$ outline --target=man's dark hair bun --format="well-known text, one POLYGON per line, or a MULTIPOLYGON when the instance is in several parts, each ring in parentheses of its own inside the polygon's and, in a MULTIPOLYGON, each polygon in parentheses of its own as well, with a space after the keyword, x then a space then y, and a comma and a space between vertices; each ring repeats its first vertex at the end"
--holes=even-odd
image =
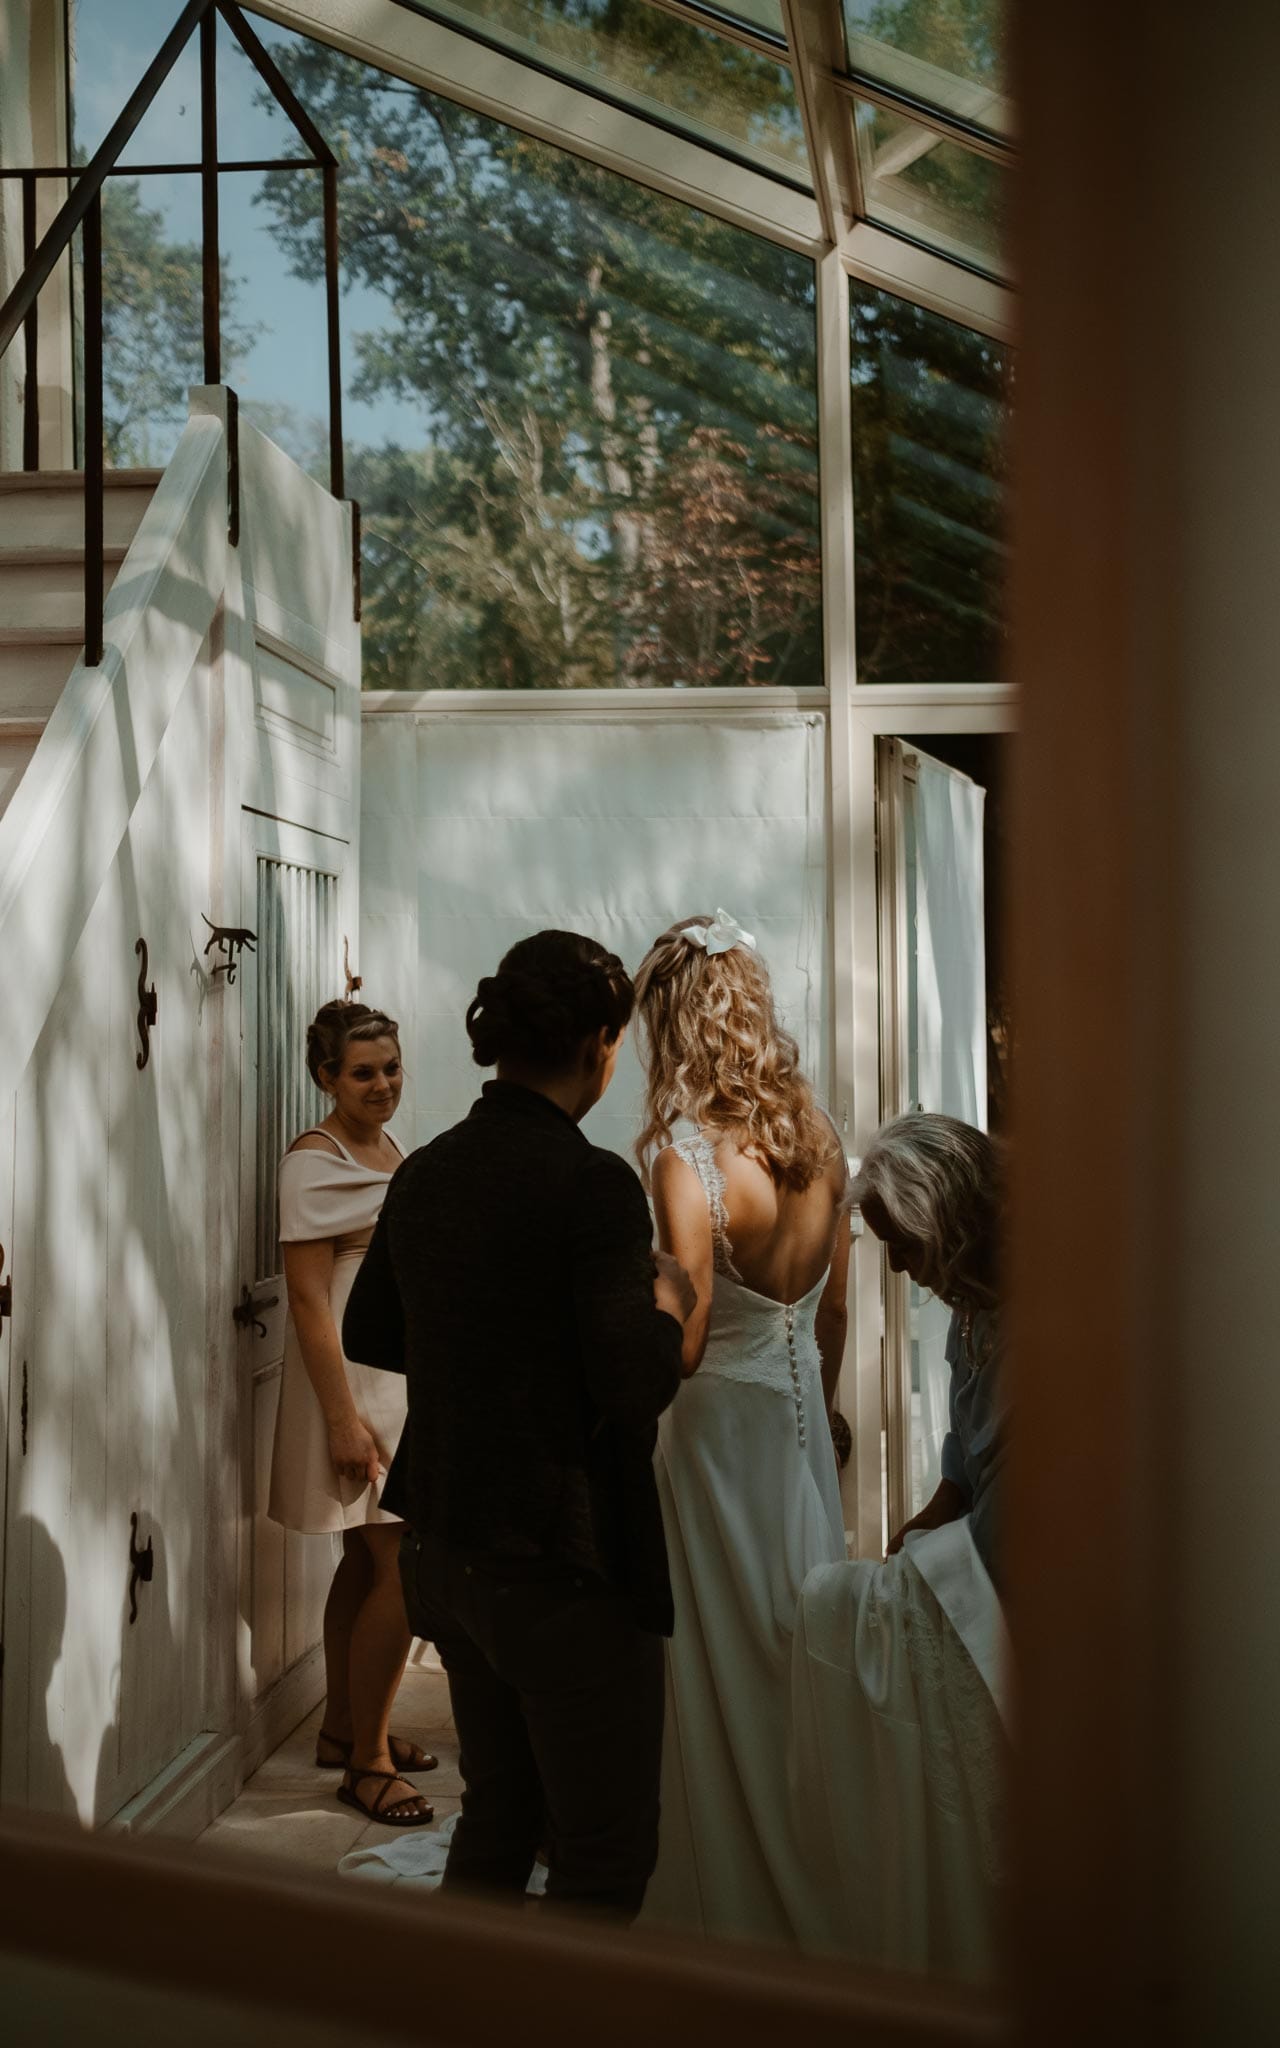
POLYGON ((635 995, 622 961, 592 940, 576 934, 546 930, 520 942, 505 955, 496 975, 482 977, 465 1019, 476 1063, 482 1067, 510 1061, 550 1075, 570 1068, 585 1038, 605 1028, 615 1037, 630 1019, 635 995))

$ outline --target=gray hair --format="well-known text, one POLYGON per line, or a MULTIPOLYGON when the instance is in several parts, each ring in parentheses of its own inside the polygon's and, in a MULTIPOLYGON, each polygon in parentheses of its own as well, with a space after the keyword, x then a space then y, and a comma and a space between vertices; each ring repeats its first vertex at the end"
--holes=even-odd
POLYGON ((870 1144, 846 1197, 850 1208, 875 1198, 887 1213, 895 1233, 921 1246, 926 1253, 927 1286, 950 1307, 975 1307, 989 1301, 995 1248, 1001 1228, 1005 1166, 999 1142, 968 1124, 941 1113, 912 1112, 885 1123, 870 1144))

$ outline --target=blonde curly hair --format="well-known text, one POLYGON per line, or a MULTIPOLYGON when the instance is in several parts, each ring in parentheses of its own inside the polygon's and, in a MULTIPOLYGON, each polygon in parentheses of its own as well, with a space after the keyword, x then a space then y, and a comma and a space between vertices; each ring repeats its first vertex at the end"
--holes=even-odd
POLYGON ((655 941, 635 976, 636 1009, 643 1026, 648 1050, 645 1124, 635 1147, 646 1187, 653 1156, 672 1142, 672 1127, 677 1118, 733 1135, 740 1149, 758 1156, 777 1183, 800 1192, 812 1184, 838 1145, 832 1130, 820 1112, 800 1067, 798 1044, 778 1023, 767 970, 754 951, 741 946, 713 955, 682 935, 689 926, 709 927, 712 917, 701 914, 681 919, 655 941))

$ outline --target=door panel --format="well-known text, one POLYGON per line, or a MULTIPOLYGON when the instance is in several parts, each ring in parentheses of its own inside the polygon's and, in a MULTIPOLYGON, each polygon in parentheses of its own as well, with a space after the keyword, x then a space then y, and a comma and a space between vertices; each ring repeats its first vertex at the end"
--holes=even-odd
POLYGON ((335 1538, 283 1531, 266 1514, 286 1322, 286 1291, 278 1244, 277 1177, 279 1159, 297 1134, 326 1115, 327 1103, 305 1072, 305 1029, 320 1004, 343 994, 342 935, 355 929, 349 898, 348 847, 339 840, 247 812, 243 814, 242 917, 258 934, 257 948, 242 960, 243 1085, 242 1089, 241 1267, 258 1322, 245 1327, 241 1340, 241 1414, 245 1421, 242 1451, 248 1537, 243 1575, 242 1610, 247 1626, 245 1691, 256 1702, 320 1641, 323 1606, 336 1557, 335 1538))
POLYGON ((191 925, 208 896, 209 831, 191 797, 206 784, 197 766, 207 746, 202 695, 192 690, 167 736, 79 942, 19 1090, 15 1139, 15 1300, 19 1382, 27 1395, 12 1448, 6 1568, 5 1798, 102 1823, 157 1776, 204 1726, 206 1254, 204 993, 192 970, 191 925), (157 1021, 140 1067, 138 938, 147 941, 147 985, 157 992, 157 1021), (130 1588, 131 1517, 137 1516, 137 1547, 150 1556, 151 1576, 130 1588))

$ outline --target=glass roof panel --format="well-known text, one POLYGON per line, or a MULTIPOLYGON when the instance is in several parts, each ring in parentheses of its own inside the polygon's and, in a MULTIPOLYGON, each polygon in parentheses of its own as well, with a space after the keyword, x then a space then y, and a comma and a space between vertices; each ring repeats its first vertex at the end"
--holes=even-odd
POLYGON ((857 280, 851 282, 851 355, 858 675, 861 683, 991 682, 1006 673, 1004 605, 1011 358, 1006 346, 857 280))
MULTIPOLYGON (((643 0, 432 0, 430 14, 488 39, 585 89, 615 98, 640 116, 660 120, 723 152, 730 153, 807 190, 811 185, 801 116, 788 65, 643 0)), ((721 12, 759 26, 756 14, 777 13, 759 0, 746 0, 721 12)))
POLYGON ((694 0, 713 20, 718 15, 751 28, 760 29, 785 39, 786 33, 780 0, 694 0))
POLYGON ((1013 133, 1013 110, 1006 88, 1006 59, 1002 0, 843 0, 849 67, 1005 138, 1013 133))
POLYGON ((921 242, 945 256, 965 262, 999 279, 1006 273, 1002 256, 1008 173, 1002 165, 988 156, 942 136, 922 123, 857 99, 853 106, 866 218, 881 226, 921 242))

